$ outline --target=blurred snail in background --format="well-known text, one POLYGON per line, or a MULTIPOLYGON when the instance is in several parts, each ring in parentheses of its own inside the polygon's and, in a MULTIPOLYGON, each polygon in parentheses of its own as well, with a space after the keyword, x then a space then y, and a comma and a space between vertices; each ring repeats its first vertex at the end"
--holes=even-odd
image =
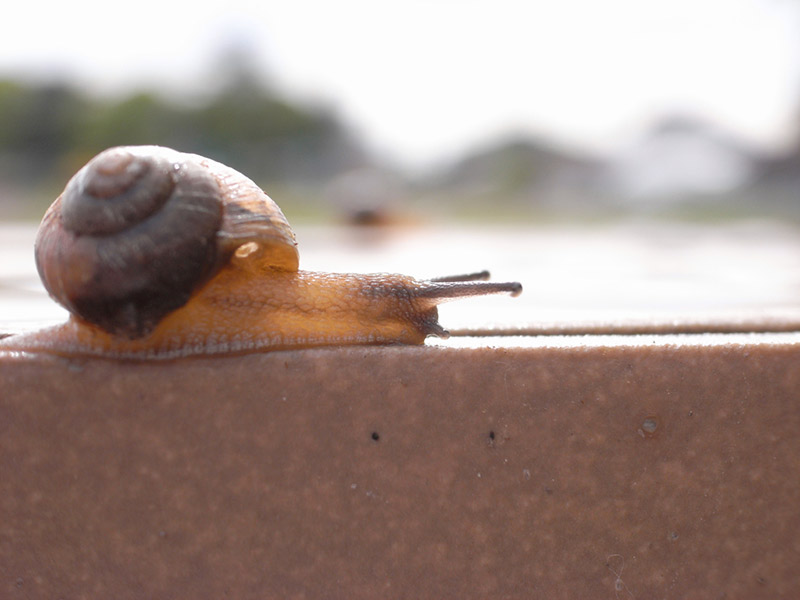
POLYGON ((135 358, 163 358, 349 344, 421 344, 428 335, 448 336, 438 322, 437 305, 452 298, 497 293, 520 294, 521 284, 476 281, 487 274, 421 281, 403 275, 322 273, 299 270, 299 259, 294 233, 279 208, 255 183, 236 171, 210 159, 157 146, 111 148, 97 155, 75 175, 44 216, 35 243, 36 266, 48 294, 72 313, 66 323, 33 333, 9 337, 0 343, 0 350, 37 351, 66 355, 135 358))

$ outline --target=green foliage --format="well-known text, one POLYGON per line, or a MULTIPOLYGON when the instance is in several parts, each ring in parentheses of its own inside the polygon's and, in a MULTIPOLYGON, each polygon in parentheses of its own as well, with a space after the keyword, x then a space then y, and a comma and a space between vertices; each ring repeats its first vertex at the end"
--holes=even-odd
POLYGON ((16 158, 25 157, 34 159, 34 163, 49 168, 79 137, 90 111, 90 103, 67 86, 56 84, 37 87, 30 87, 14 82, 0 82, 0 154, 13 154, 16 158))
POLYGON ((225 162, 258 180, 283 181, 320 181, 360 162, 364 156, 333 117, 325 111, 298 106, 277 97, 251 78, 241 76, 230 79, 218 93, 199 106, 171 101, 153 93, 141 92, 119 99, 104 99, 90 96, 64 84, 33 85, 12 81, 0 81, 0 179, 22 185, 41 185, 48 181, 63 180, 87 159, 107 147, 131 144, 157 144, 206 155, 225 162))

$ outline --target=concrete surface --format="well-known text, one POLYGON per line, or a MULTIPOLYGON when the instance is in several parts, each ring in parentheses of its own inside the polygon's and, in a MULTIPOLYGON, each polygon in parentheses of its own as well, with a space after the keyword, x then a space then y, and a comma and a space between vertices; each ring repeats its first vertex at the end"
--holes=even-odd
POLYGON ((6 355, 0 360, 0 596, 6 598, 791 598, 800 594, 800 410, 800 335, 694 336, 674 345, 649 338, 617 338, 615 343, 587 344, 580 338, 528 348, 393 347, 310 350, 150 364, 6 355))

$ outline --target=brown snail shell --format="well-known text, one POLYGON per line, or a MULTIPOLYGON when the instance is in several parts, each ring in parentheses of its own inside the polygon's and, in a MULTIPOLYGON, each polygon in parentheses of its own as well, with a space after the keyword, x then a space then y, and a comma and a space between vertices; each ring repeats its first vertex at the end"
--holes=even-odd
POLYGON ((35 254, 39 274, 49 294, 72 313, 112 333, 134 338, 148 333, 168 313, 185 304, 195 290, 210 279, 240 245, 256 241, 264 258, 263 265, 297 271, 298 257, 294 235, 280 208, 253 182, 228 167, 202 157, 155 146, 111 148, 96 156, 70 180, 64 191, 46 213, 36 239, 35 254))
POLYGON ((298 270, 299 260, 294 234, 279 207, 247 177, 213 160, 156 146, 110 148, 98 155, 75 175, 44 216, 35 244, 36 265, 47 291, 72 314, 65 324, 0 341, 0 350, 124 358, 163 358, 341 344, 421 344, 427 335, 448 335, 438 322, 437 305, 449 299, 492 293, 520 294, 521 284, 484 282, 487 273, 425 281, 393 274, 322 273, 298 270))

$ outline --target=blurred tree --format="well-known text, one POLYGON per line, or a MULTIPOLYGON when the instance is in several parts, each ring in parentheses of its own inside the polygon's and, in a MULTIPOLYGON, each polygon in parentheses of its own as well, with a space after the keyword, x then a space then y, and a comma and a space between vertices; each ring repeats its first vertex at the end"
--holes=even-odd
POLYGON ((80 139, 76 141, 78 148, 93 152, 107 147, 119 145, 160 144, 174 143, 191 124, 185 111, 168 104, 151 93, 138 93, 119 102, 97 103, 91 117, 88 121, 80 139))
POLYGON ((65 84, 51 84, 38 87, 29 87, 13 82, 0 82, 0 155, 5 163, 13 166, 10 172, 20 178, 40 178, 52 170, 64 152, 68 151, 82 135, 91 109, 90 103, 65 84))
POLYGON ((200 135, 198 142, 204 151, 222 160, 269 178, 327 178, 332 174, 324 155, 331 147, 344 142, 344 136, 333 118, 321 111, 310 111, 269 96, 244 81, 233 87, 226 88, 197 114, 200 135))
POLYGON ((288 101, 275 93, 261 75, 264 70, 254 63, 254 54, 246 44, 236 41, 222 51, 212 70, 219 90, 199 112, 199 151, 231 164, 248 173, 254 173, 269 179, 314 180, 327 179, 363 160, 364 155, 331 113, 317 107, 312 108, 288 101))
POLYGON ((63 84, 28 85, 13 81, 0 81, 0 178, 23 184, 64 178, 89 157, 109 146, 131 144, 158 144, 207 155, 241 170, 254 179, 290 182, 300 180, 322 181, 345 169, 362 165, 364 154, 333 115, 322 109, 302 106, 278 97, 259 82, 246 65, 232 65, 217 92, 201 104, 172 102, 153 93, 139 92, 121 99, 102 99, 91 97, 63 84))

